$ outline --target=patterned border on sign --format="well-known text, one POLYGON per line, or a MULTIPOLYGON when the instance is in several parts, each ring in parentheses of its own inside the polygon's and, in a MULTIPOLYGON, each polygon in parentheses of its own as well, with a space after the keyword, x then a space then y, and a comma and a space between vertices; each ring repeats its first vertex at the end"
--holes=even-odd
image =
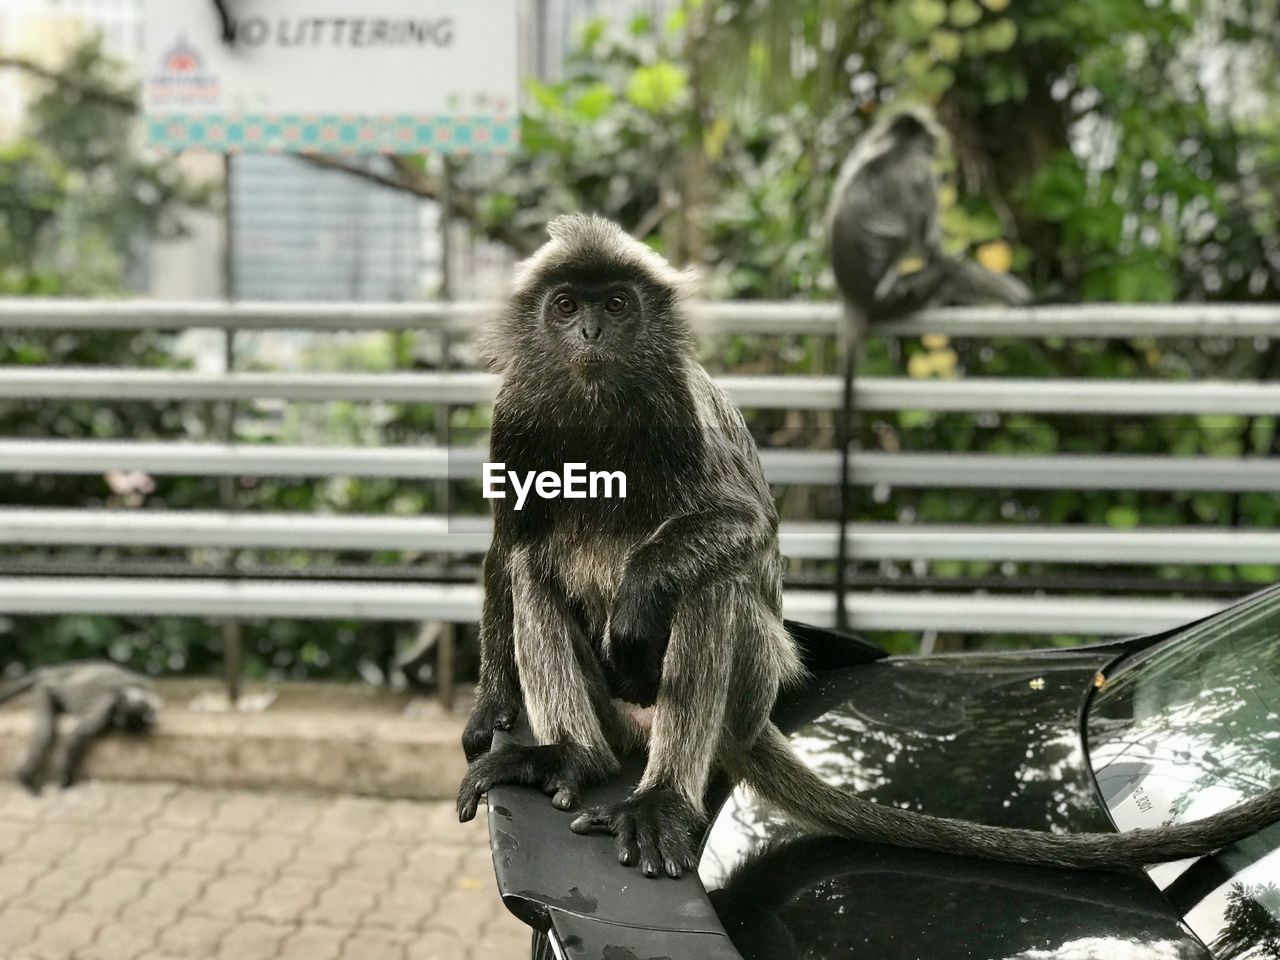
POLYGON ((507 116, 408 116, 377 118, 330 115, 294 115, 278 116, 203 114, 173 114, 146 120, 148 145, 165 150, 206 150, 216 152, 375 153, 398 154, 432 152, 464 154, 507 153, 517 148, 519 140, 518 119, 507 116))

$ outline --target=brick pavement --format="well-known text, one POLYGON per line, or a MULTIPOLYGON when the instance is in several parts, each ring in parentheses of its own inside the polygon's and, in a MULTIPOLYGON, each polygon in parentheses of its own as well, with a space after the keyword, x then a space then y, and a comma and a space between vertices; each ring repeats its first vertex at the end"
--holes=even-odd
POLYGON ((201 790, 174 786, 90 783, 35 799, 0 781, 0 960, 472 960, 522 960, 529 956, 528 930, 506 912, 496 893, 484 824, 458 825, 450 803, 201 790))

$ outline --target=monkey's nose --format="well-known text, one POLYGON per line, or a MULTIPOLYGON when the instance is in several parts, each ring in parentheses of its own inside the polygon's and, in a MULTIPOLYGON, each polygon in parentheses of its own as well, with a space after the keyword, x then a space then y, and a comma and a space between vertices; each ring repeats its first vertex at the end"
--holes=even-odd
POLYGON ((602 335, 602 326, 595 324, 584 324, 580 329, 581 334, 584 339, 588 341, 595 341, 602 335))

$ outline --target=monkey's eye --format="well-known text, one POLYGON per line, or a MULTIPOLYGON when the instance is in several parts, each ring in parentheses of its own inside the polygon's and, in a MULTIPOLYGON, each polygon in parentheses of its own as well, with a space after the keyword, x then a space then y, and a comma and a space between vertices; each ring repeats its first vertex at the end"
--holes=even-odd
POLYGON ((615 314, 621 313, 627 305, 627 301, 625 297, 619 294, 614 294, 608 298, 605 304, 605 309, 608 313, 615 314))
POLYGON ((567 295, 560 295, 553 300, 553 305, 557 312, 562 316, 568 317, 577 313, 579 309, 579 304, 575 299, 567 295))

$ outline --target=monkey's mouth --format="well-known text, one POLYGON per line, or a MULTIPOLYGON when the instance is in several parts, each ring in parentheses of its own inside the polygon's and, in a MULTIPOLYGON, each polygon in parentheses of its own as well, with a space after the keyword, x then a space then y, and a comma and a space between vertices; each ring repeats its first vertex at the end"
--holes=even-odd
POLYGON ((608 362, 611 358, 611 353, 603 348, 592 346, 582 346, 577 349, 573 358, 574 365, 585 368, 597 368, 608 362))

